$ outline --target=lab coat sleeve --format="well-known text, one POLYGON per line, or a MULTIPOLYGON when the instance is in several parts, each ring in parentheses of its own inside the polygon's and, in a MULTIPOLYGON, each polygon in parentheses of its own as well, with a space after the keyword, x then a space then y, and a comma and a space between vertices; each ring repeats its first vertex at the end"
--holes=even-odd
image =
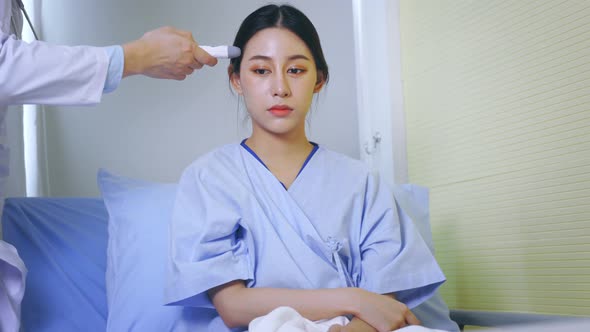
POLYGON ((19 331, 21 308, 21 303, 24 295, 27 270, 17 251, 12 245, 0 240, 0 331, 13 332, 19 331))
POLYGON ((95 104, 100 101, 105 85, 109 63, 109 57, 105 48, 85 46, 59 46, 37 41, 29 43, 19 40, 4 31, 0 31, 0 105, 27 104, 70 105, 86 105, 95 104))

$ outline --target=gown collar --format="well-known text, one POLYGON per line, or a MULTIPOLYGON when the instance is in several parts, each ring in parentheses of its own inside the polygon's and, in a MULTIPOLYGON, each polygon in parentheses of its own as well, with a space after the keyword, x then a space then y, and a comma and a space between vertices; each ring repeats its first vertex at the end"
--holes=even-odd
MULTIPOLYGON (((308 163, 319 148, 318 144, 310 141, 309 143, 313 146, 312 150, 304 162, 302 166, 297 175, 298 177, 308 163)), ((266 168, 268 169, 268 168, 255 152, 245 143, 247 139, 243 139, 240 145, 247 151, 255 158, 266 168)), ((287 189, 285 185, 281 182, 281 183, 285 189, 287 189)))

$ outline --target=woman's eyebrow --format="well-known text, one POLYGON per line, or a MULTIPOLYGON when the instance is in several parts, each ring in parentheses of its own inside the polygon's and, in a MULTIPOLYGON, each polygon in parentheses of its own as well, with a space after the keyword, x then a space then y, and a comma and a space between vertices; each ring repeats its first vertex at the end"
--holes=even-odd
MULTIPOLYGON (((248 61, 259 60, 268 61, 272 61, 272 57, 263 55, 254 55, 248 59, 248 61)), ((296 55, 292 55, 287 58, 290 61, 300 59, 311 61, 308 57, 302 54, 294 54, 296 55)))

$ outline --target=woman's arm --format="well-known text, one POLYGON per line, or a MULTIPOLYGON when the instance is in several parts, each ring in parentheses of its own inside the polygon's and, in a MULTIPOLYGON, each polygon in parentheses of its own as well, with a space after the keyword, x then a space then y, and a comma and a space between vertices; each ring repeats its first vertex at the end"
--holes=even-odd
POLYGON ((246 326, 255 318, 262 316, 281 306, 287 306, 293 308, 304 317, 313 321, 345 315, 353 315, 374 327, 379 331, 388 331, 405 325, 418 323, 418 321, 404 304, 395 300, 393 296, 376 294, 359 288, 343 288, 310 290, 271 288, 247 288, 242 280, 236 280, 209 290, 209 295, 215 307, 226 325, 231 328, 246 326))
MULTIPOLYGON (((397 307, 398 311, 395 319, 386 323, 385 325, 375 325, 375 327, 356 316, 352 318, 352 319, 346 326, 336 325, 331 326, 329 332, 382 332, 395 330, 410 325, 418 325, 421 323, 406 306, 396 301, 399 305, 397 307)), ((383 295, 385 297, 389 297, 395 301, 395 295, 391 293, 383 295)), ((371 314, 379 314, 379 308, 374 308, 371 314)))
MULTIPOLYGON (((380 332, 386 332, 398 329, 410 325, 420 325, 421 323, 405 304, 396 300, 396 297, 394 293, 389 293, 387 294, 379 295, 379 298, 367 298, 365 303, 363 303, 364 309, 361 313, 356 315, 351 322, 356 323, 353 325, 363 327, 363 324, 369 324, 376 330, 380 332), (381 300, 386 299, 391 303, 386 305, 379 302, 372 302, 377 299, 381 300), (356 317, 362 322, 355 322, 356 317)), ((357 331, 356 329, 344 329, 344 331, 357 331)), ((365 329, 360 329, 359 331, 365 331, 365 329)))
POLYGON ((345 288, 310 290, 274 288, 247 288, 242 280, 236 280, 209 290, 209 296, 224 322, 230 328, 246 326, 255 318, 265 315, 280 306, 289 306, 308 319, 314 320, 326 319, 349 314, 356 312, 354 288, 345 288))

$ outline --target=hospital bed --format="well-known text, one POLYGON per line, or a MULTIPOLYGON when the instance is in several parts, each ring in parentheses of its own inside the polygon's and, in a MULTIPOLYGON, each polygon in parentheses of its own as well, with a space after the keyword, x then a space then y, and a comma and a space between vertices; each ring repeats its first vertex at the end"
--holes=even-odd
MULTIPOLYGON (((105 281, 113 271, 107 271, 107 256, 107 247, 116 245, 109 242, 109 211, 118 208, 129 216, 137 212, 144 218, 137 225, 141 232, 125 234, 124 239, 130 250, 139 243, 137 237, 143 234, 154 235, 150 240, 151 246, 145 246, 144 255, 164 257, 166 253, 154 251, 154 247, 165 246, 162 234, 166 227, 163 223, 158 230, 150 225, 149 221, 161 206, 171 207, 173 188, 169 185, 154 185, 133 181, 119 184, 121 191, 113 193, 108 197, 122 204, 107 208, 102 198, 10 198, 6 200, 2 223, 4 240, 14 245, 28 268, 27 286, 22 305, 22 331, 29 332, 105 331, 107 327, 107 301, 116 302, 115 296, 127 297, 137 295, 124 290, 109 292, 116 295, 109 299, 107 295, 107 287, 116 287, 105 281), (127 208, 133 204, 141 204, 141 211, 132 211, 127 208), (126 196, 130 189, 137 194, 133 197, 126 196), (162 238, 160 245, 154 242, 158 238, 162 238)), ((573 326, 570 331, 590 331, 590 320, 562 320, 567 317, 542 315, 451 310, 451 316, 460 326, 509 326, 525 323, 520 328, 530 325, 534 331, 542 331, 537 324, 544 326, 564 322, 573 326)), ((151 294, 148 290, 155 279, 146 279, 149 272, 135 270, 136 274, 125 275, 127 287, 139 287, 138 292, 147 292, 141 303, 126 302, 117 311, 128 310, 134 311, 118 317, 130 324, 137 324, 138 316, 147 314, 157 318, 162 312, 146 312, 143 307, 151 301, 158 301, 160 294, 151 294)), ((143 258, 130 256, 125 251, 119 260, 134 259, 140 264, 143 258)), ((176 307, 166 307, 168 317, 182 313, 172 310, 183 310, 176 307)), ((145 324, 161 324, 149 320, 145 324)), ((505 327, 501 331, 512 330, 505 327)), ((132 330, 142 331, 141 327, 132 330)))

